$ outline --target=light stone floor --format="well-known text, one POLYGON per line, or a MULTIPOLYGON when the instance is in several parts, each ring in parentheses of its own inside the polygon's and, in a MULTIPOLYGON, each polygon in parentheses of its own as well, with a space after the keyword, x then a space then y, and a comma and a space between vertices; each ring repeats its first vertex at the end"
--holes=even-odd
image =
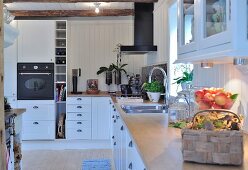
POLYGON ((111 160, 112 170, 114 170, 112 154, 112 150, 37 150, 33 151, 23 151, 23 160, 22 158, 23 164, 23 170, 82 170, 82 164, 83 160, 90 159, 109 159, 111 160))

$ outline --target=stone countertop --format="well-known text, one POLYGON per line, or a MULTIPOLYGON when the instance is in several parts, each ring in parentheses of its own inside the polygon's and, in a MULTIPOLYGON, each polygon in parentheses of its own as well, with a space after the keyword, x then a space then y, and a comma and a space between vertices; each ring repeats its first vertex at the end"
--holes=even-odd
POLYGON ((181 129, 169 128, 167 126, 167 119, 165 114, 155 114, 129 115, 124 112, 121 108, 119 104, 115 103, 116 107, 119 112, 131 135, 136 145, 138 151, 145 165, 148 170, 248 170, 248 135, 244 135, 244 162, 242 166, 227 166, 213 165, 184 162, 182 157, 181 144, 181 129))
POLYGON ((5 111, 5 118, 6 118, 13 115, 17 116, 22 114, 27 111, 26 110, 25 108, 18 108, 16 109, 10 109, 9 111, 5 111))

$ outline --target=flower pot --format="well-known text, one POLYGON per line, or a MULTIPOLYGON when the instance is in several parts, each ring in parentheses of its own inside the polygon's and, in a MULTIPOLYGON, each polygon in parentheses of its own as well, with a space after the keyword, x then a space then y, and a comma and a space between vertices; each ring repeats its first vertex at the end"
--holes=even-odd
POLYGON ((108 85, 112 84, 112 71, 106 71, 106 79, 105 83, 108 85))
POLYGON ((115 78, 115 84, 119 85, 120 83, 121 85, 121 72, 120 71, 116 71, 114 72, 115 78))
POLYGON ((158 102, 160 98, 161 93, 159 92, 147 92, 148 97, 151 102, 158 102))
POLYGON ((191 88, 192 88, 192 81, 188 81, 181 83, 181 86, 182 90, 187 90, 191 88))

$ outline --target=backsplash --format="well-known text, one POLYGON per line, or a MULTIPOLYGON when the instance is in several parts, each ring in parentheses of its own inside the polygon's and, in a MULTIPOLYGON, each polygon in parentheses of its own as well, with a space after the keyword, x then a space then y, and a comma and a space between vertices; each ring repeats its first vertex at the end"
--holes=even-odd
MULTIPOLYGON (((154 65, 150 66, 142 67, 142 72, 141 79, 142 83, 147 82, 148 82, 149 74, 150 70, 154 67, 160 67, 164 69, 167 74, 167 64, 160 64, 158 65, 154 65)), ((163 83, 164 76, 163 75, 161 71, 159 70, 154 70, 152 77, 152 80, 157 80, 162 83, 163 83)))

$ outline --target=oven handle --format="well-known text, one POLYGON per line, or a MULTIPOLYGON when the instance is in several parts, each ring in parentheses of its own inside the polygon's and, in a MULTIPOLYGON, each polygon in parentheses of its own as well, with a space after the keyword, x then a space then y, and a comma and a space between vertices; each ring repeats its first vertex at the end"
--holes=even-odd
POLYGON ((18 73, 21 75, 51 75, 53 73, 18 73))

